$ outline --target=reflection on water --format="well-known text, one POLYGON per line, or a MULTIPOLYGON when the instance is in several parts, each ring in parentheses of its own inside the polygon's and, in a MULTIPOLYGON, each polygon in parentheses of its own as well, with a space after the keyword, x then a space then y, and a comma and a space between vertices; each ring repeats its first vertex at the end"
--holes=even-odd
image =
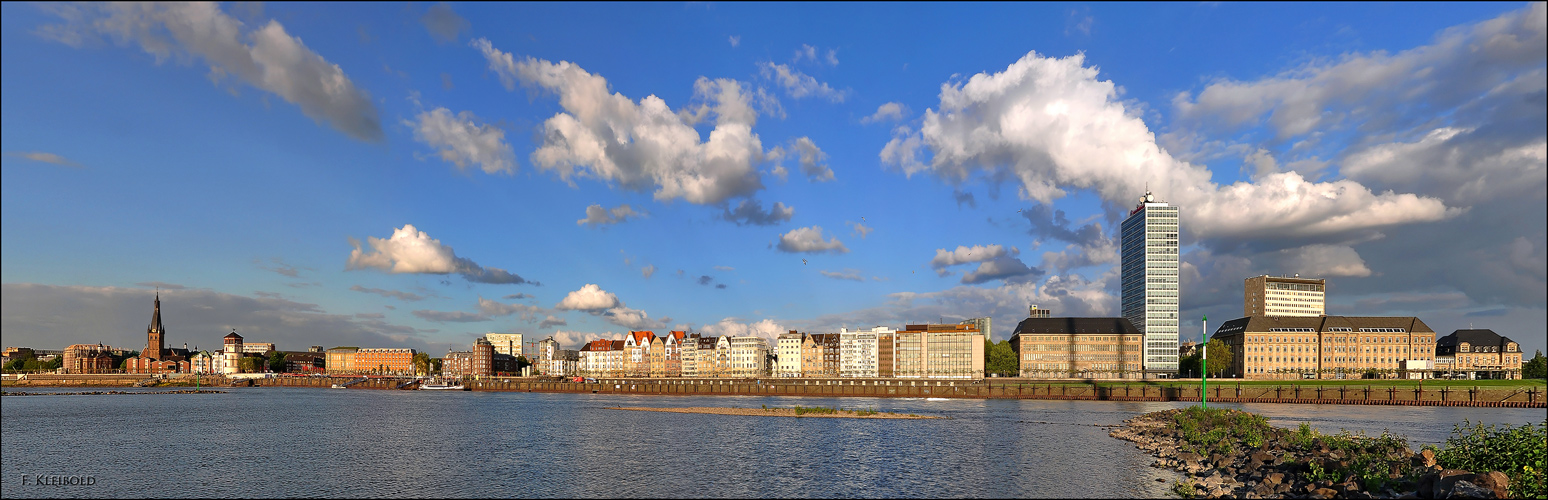
MULTIPOLYGON (((1189 405, 1180 403, 760 397, 696 397, 261 388, 211 395, 6 397, 0 411, 1 497, 253 496, 504 497, 1158 497, 1176 476, 1147 466, 1151 459, 1128 443, 1108 437, 1105 427, 1146 412, 1189 405), (795 419, 607 410, 615 406, 794 406, 800 404, 950 416, 950 420, 795 419), (94 476, 95 485, 37 487, 21 483, 23 473, 94 476)), ((1344 428, 1375 434, 1388 427, 1417 443, 1442 442, 1454 423, 1466 419, 1523 424, 1542 419, 1542 410, 1409 407, 1219 404, 1269 415, 1273 424, 1291 428, 1303 421, 1328 432, 1344 428)))

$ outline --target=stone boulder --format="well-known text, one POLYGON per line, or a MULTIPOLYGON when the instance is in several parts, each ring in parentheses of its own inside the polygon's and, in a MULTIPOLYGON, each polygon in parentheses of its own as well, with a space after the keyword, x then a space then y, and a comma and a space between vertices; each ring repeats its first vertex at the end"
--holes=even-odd
POLYGON ((1486 488, 1465 480, 1455 482, 1447 498, 1493 499, 1498 498, 1493 490, 1486 488))
POLYGON ((1475 474, 1465 470, 1445 469, 1434 474, 1434 478, 1430 490, 1430 494, 1427 498, 1436 499, 1447 498, 1454 485, 1460 481, 1470 481, 1475 478, 1475 474))
POLYGON ((1491 471, 1486 473, 1477 475, 1471 482, 1476 485, 1491 490, 1494 494, 1496 498, 1509 498, 1509 478, 1503 472, 1497 471, 1491 471))

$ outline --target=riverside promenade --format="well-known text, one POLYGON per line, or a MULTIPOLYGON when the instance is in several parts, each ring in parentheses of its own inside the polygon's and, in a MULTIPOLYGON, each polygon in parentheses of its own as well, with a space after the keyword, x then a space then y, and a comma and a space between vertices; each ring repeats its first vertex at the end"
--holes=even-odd
MULTIPOLYGON (((1041 380, 1010 378, 971 380, 763 378, 759 379, 673 378, 599 378, 590 383, 535 377, 498 377, 464 381, 468 390, 475 391, 696 396, 714 395, 935 398, 981 398, 1166 402, 1170 401, 1199 402, 1201 389, 1196 382, 1041 380)), ((1391 380, 1303 382, 1277 384, 1228 380, 1210 381, 1208 399, 1215 402, 1538 408, 1548 408, 1548 397, 1542 384, 1501 386, 1465 381, 1438 381, 1422 384, 1395 385, 1391 380)), ((350 389, 416 389, 418 379, 403 377, 320 377, 278 376, 270 378, 243 379, 203 376, 200 383, 205 386, 315 387, 324 388, 340 385, 350 389)), ((20 381, 6 380, 5 387, 194 386, 193 375, 150 378, 132 375, 31 375, 20 381)))

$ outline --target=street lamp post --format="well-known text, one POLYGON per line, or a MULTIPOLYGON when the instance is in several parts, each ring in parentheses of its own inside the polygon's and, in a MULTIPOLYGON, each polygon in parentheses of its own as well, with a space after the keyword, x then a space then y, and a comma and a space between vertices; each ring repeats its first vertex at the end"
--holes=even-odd
POLYGON ((1201 406, 1207 410, 1207 319, 1207 315, 1203 315, 1201 325, 1201 347, 1202 351, 1201 362, 1201 406))

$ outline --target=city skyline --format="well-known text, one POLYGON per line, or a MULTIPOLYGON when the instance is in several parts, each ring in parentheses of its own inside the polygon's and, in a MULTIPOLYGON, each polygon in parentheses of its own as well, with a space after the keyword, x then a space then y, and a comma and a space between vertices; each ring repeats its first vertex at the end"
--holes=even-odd
POLYGON ((1526 352, 1545 348, 1546 191, 1545 4, 1297 5, 855 5, 621 4, 603 10, 584 5, 370 4, 68 5, 3 4, 3 324, 7 345, 141 344, 152 294, 161 289, 168 344, 215 348, 231 329, 295 350, 314 345, 404 346, 434 353, 494 331, 557 338, 567 348, 640 330, 775 337, 789 330, 820 332, 989 317, 1002 341, 1033 303, 1060 316, 1121 316, 1118 225, 1146 189, 1180 209, 1180 336, 1196 339, 1201 315, 1237 318, 1246 277, 1295 274, 1327 280, 1327 315, 1418 316, 1439 333, 1476 325, 1519 340, 1526 352))

